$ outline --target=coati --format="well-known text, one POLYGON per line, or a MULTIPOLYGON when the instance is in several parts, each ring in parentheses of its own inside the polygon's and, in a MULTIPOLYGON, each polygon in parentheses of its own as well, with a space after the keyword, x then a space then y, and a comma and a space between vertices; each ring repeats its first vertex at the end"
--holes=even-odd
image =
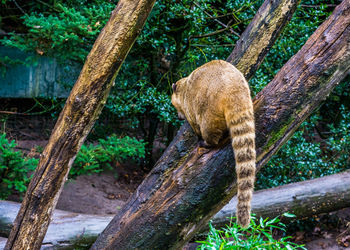
POLYGON ((225 143, 229 131, 235 156, 238 192, 237 194, 238 200, 236 217, 238 224, 246 228, 250 222, 251 199, 254 186, 256 165, 255 138, 255 129, 253 107, 248 84, 241 72, 229 63, 221 60, 215 60, 201 66, 195 70, 187 77, 181 79, 173 84, 173 92, 171 100, 178 112, 179 118, 187 120, 192 128, 199 137, 204 140, 205 145, 210 146, 219 146, 225 143))

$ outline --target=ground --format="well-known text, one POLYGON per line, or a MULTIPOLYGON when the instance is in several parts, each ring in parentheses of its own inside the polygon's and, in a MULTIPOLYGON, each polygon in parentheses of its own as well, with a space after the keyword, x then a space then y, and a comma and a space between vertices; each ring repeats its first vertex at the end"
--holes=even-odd
POLYGON ((58 202, 57 207, 58 209, 81 213, 96 214, 116 214, 118 211, 136 188, 140 182, 139 175, 135 175, 138 179, 135 181, 132 176, 133 172, 131 172, 127 179, 124 177, 115 178, 112 172, 108 172, 106 173, 80 176, 75 180, 70 180, 66 183, 58 202))

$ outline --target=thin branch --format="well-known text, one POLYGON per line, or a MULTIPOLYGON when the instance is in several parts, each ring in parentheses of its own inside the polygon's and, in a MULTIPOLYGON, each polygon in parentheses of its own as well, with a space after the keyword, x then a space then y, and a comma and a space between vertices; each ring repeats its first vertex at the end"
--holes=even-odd
POLYGON ((27 15, 27 13, 20 7, 16 1, 17 0, 13 0, 13 1, 19 10, 25 15, 27 15))
POLYGON ((308 5, 302 4, 299 6, 309 8, 319 8, 324 6, 325 7, 334 7, 338 6, 336 4, 332 4, 318 5, 308 5))
POLYGON ((203 44, 192 44, 189 46, 194 47, 233 47, 236 45, 232 44, 225 44, 219 45, 207 44, 209 45, 203 44))
POLYGON ((36 0, 37 2, 42 4, 48 7, 57 12, 62 12, 54 6, 52 6, 49 4, 45 2, 40 0, 36 0))
POLYGON ((229 29, 231 33, 237 36, 238 37, 240 37, 240 34, 239 34, 222 22, 216 19, 214 16, 209 13, 196 2, 194 2, 195 5, 202 10, 203 10, 204 13, 210 17, 214 19, 214 21, 215 21, 224 27, 229 29))
POLYGON ((227 24, 227 27, 216 31, 214 32, 206 33, 208 34, 198 35, 190 36, 189 38, 190 40, 194 38, 202 38, 216 35, 225 31, 229 29, 230 27, 229 25, 228 27, 229 23, 233 20, 229 20, 231 21, 227 24))
POLYGON ((205 19, 215 19, 225 17, 234 15, 232 14, 234 13, 230 13, 228 14, 217 16, 210 16, 205 19))
POLYGON ((0 111, 0 114, 4 114, 19 115, 27 115, 29 114, 15 112, 7 111, 0 111))

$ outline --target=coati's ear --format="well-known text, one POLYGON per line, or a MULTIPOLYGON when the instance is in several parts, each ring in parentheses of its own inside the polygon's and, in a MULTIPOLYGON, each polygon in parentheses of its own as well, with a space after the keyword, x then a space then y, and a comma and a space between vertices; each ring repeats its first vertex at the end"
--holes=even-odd
POLYGON ((173 83, 172 86, 173 92, 176 92, 176 87, 177 87, 176 83, 173 83))

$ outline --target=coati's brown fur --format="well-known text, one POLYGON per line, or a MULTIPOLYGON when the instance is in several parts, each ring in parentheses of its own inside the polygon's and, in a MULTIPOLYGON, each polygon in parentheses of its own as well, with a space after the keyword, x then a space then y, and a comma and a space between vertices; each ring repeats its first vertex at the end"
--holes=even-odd
POLYGON ((237 219, 238 224, 244 227, 248 226, 250 222, 251 199, 254 186, 256 165, 255 138, 255 131, 253 107, 248 84, 241 72, 228 62, 219 60, 215 60, 201 66, 195 70, 187 77, 181 79, 173 85, 172 103, 178 111, 179 117, 187 120, 197 135, 203 139, 208 146, 219 146, 226 138, 228 130, 229 131, 235 156, 238 189, 237 219))

